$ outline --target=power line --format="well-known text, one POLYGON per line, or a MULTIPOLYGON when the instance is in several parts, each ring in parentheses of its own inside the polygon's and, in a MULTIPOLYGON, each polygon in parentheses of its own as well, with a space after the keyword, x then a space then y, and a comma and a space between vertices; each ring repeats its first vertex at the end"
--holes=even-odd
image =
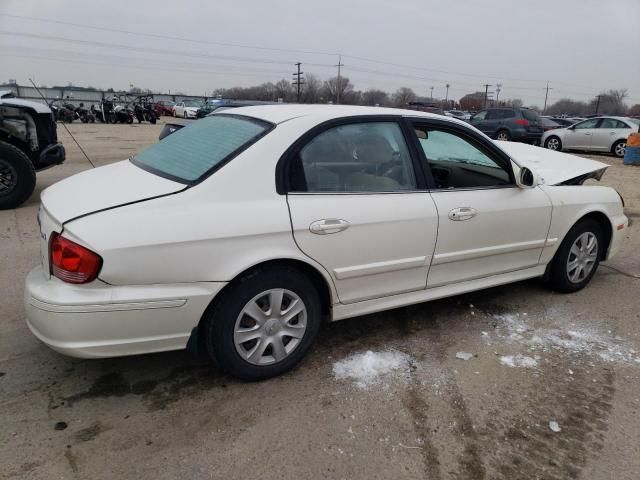
POLYGON ((168 35, 134 31, 76 23, 28 16, 5 14, 0 14, 0 16, 19 19, 23 19, 46 23, 78 27, 116 33, 121 33, 145 37, 173 40, 187 42, 238 48, 285 52, 292 53, 300 53, 332 56, 339 55, 336 53, 311 50, 305 50, 285 48, 270 47, 242 44, 204 40, 199 40, 168 35))
MULTIPOLYGON (((53 24, 70 26, 101 31, 125 34, 158 39, 163 39, 200 44, 278 52, 331 56, 341 55, 340 53, 317 50, 298 49, 274 47, 268 47, 261 45, 254 45, 206 40, 199 40, 191 38, 162 34, 132 31, 123 29, 93 25, 81 24, 72 22, 21 15, 16 15, 0 13, 1 17, 20 19, 53 24)), ((377 64, 444 74, 487 79, 487 78, 532 83, 536 81, 529 78, 508 77, 475 73, 448 71, 375 59, 361 56, 342 54, 342 57, 377 64)), ((555 80, 550 80, 554 83, 596 91, 605 89, 598 87, 581 85, 555 80)), ((540 87, 518 87, 522 89, 528 88, 536 89, 540 87)), ((441 79, 438 81, 446 81, 441 79)))
MULTIPOLYGON (((5 35, 32 38, 43 40, 48 40, 97 46, 107 48, 111 48, 157 54, 166 54, 183 56, 197 58, 207 58, 222 59, 234 61, 270 64, 289 65, 289 61, 281 60, 219 55, 199 54, 173 50, 159 49, 147 47, 141 47, 129 45, 115 44, 111 43, 77 39, 47 35, 33 34, 20 32, 0 31, 0 35, 5 35)), ((327 64, 311 64, 309 65, 318 66, 330 67, 333 65, 327 64)))

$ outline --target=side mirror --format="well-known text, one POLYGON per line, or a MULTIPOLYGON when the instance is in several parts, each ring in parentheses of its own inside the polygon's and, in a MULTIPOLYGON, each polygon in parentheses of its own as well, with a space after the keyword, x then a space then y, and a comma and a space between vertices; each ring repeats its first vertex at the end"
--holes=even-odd
POLYGON ((520 167, 519 171, 516 178, 516 184, 521 188, 526 189, 531 188, 535 188, 540 182, 540 178, 538 174, 526 167, 520 167))

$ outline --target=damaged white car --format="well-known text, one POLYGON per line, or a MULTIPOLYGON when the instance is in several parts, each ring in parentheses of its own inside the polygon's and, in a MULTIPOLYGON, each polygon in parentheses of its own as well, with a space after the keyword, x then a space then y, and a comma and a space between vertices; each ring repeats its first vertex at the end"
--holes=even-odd
POLYGON ((323 320, 338 320, 535 277, 545 277, 556 291, 573 292, 589 283, 601 261, 615 254, 628 223, 619 194, 609 187, 580 185, 586 178, 601 178, 606 164, 522 144, 493 141, 462 121, 419 112, 378 108, 335 106, 274 105, 237 108, 231 113, 214 114, 180 130, 128 160, 75 175, 44 190, 39 214, 42 263, 27 276, 25 298, 29 327, 38 338, 57 351, 77 357, 105 357, 190 348, 204 350, 228 372, 244 379, 261 379, 283 373, 297 364, 308 350, 323 320))

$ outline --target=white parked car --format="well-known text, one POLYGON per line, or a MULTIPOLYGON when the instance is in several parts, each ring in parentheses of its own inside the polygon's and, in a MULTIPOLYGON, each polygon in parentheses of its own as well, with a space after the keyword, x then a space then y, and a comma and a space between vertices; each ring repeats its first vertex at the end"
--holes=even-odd
POLYGON ((636 120, 625 117, 595 117, 587 119, 565 128, 550 130, 543 134, 540 144, 551 150, 578 150, 602 152, 610 152, 619 157, 624 157, 627 138, 630 133, 638 132, 639 126, 636 120))
POLYGON ((341 106, 276 105, 244 107, 209 116, 178 131, 126 161, 79 173, 44 190, 38 218, 42 240, 40 265, 27 275, 25 299, 29 326, 37 337, 58 352, 79 357, 105 357, 198 347, 205 349, 227 372, 245 379, 266 378, 289 370, 305 355, 324 320, 334 321, 526 279, 544 276, 558 292, 578 291, 592 279, 599 262, 616 253, 628 221, 618 192, 604 186, 578 186, 587 178, 600 178, 608 165, 519 143, 495 142, 462 121, 417 111, 341 106))
POLYGON ((202 104, 198 102, 193 100, 187 100, 180 102, 176 103, 173 109, 174 117, 191 118, 197 118, 197 112, 201 105, 202 104))

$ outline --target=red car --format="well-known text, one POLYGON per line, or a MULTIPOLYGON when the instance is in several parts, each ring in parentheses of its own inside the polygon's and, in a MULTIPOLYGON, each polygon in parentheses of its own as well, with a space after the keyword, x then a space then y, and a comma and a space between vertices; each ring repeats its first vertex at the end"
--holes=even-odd
POLYGON ((173 111, 175 102, 166 100, 157 101, 154 105, 154 110, 158 116, 173 116, 173 111))

